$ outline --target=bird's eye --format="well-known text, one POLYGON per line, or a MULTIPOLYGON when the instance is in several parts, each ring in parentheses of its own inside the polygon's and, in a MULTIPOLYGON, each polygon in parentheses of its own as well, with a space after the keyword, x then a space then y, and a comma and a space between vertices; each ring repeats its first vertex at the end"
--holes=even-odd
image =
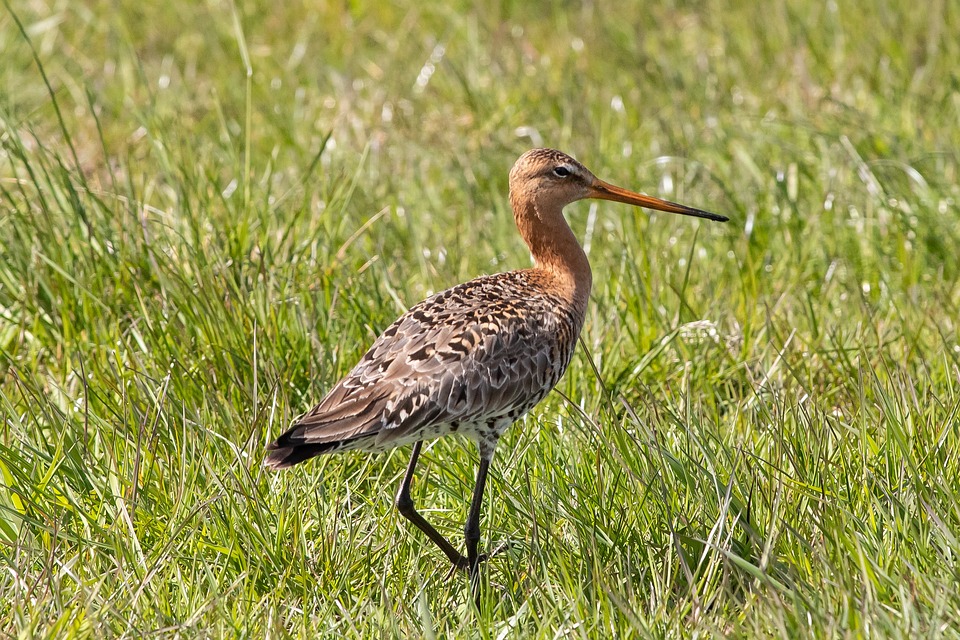
POLYGON ((564 166, 558 166, 552 171, 555 175, 562 178, 570 175, 570 170, 564 166))

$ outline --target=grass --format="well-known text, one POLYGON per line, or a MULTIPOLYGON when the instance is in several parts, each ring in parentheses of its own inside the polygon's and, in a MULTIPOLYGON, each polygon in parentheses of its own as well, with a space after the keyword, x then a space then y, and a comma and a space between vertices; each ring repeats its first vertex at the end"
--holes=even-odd
MULTIPOLYGON (((3 637, 783 637, 935 637, 960 635, 960 309, 960 78, 957 4, 771 2, 494 4, 173 2, 19 2, 0 11, 0 606, 3 637), (260 469, 264 446, 340 377, 396 315, 425 295, 476 275, 530 264, 507 207, 506 173, 518 153, 540 144, 566 149, 610 181, 729 215, 726 226, 640 213, 612 203, 572 205, 567 218, 588 246, 596 281, 581 348, 557 391, 504 438, 494 465, 483 520, 484 544, 515 543, 485 567, 482 614, 471 609, 465 579, 449 578, 444 558, 391 507, 407 453, 332 456, 281 475, 260 469)), ((476 462, 474 448, 452 439, 430 447, 414 487, 417 504, 458 544, 476 462)))

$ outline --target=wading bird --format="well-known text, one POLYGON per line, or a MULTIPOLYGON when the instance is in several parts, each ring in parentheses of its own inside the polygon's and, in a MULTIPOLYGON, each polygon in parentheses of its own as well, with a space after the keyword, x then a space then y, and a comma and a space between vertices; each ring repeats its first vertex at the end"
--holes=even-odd
POLYGON ((593 281, 587 257, 561 212, 565 205, 590 197, 723 222, 729 218, 637 193, 601 181, 571 156, 552 149, 533 149, 519 157, 509 174, 510 200, 518 229, 533 255, 534 267, 480 277, 436 294, 411 308, 384 331, 355 367, 316 406, 269 446, 265 466, 281 470, 318 455, 353 450, 377 452, 413 443, 412 455, 395 500, 398 510, 434 542, 457 568, 468 572, 479 607, 478 566, 487 557, 479 553, 481 503, 488 471, 499 437, 511 425, 541 401, 557 383, 570 363, 581 330, 593 281), (417 512, 409 492, 423 441, 453 433, 461 434, 478 442, 480 462, 465 528, 466 557, 417 512))

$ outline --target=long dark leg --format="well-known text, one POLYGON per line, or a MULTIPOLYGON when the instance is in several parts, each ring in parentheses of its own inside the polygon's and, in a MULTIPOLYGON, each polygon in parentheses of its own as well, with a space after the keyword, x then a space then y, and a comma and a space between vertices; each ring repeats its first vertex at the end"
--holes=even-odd
POLYGON ((469 565, 469 577, 478 610, 480 606, 479 575, 479 565, 481 561, 487 559, 485 555, 481 556, 478 551, 480 536, 480 513, 487 474, 492 457, 492 449, 488 454, 481 449, 480 465, 477 473, 475 486, 468 516, 465 526, 465 540, 469 565))
MULTIPOLYGON (((405 475, 397 495, 395 504, 400 513, 429 537, 443 552, 458 569, 465 570, 473 566, 472 561, 457 551, 449 541, 445 538, 416 511, 410 493, 410 488, 422 446, 422 440, 414 444, 411 458, 405 475)), ((479 503, 477 507, 477 519, 479 519, 479 503)), ((476 555, 476 542, 472 548, 476 555)), ((477 538, 479 538, 479 527, 477 526, 477 538)), ((482 495, 482 484, 479 491, 482 495)), ((480 503, 475 494, 475 500, 480 503)), ((471 516, 474 510, 471 506, 471 516)))

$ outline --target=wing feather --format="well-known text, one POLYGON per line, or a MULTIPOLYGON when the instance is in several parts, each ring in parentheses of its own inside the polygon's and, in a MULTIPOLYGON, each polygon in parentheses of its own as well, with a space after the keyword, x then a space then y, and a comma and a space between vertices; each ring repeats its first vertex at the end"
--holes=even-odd
POLYGON ((488 276, 440 293, 411 308, 381 335, 353 369, 313 409, 270 447, 283 450, 302 444, 325 447, 321 452, 345 448, 380 449, 405 443, 432 426, 461 422, 479 423, 504 416, 519 407, 525 412, 553 387, 568 362, 573 347, 560 344, 570 332, 564 330, 572 319, 558 314, 556 302, 531 295, 529 291, 504 291, 500 281, 492 291, 488 276), (552 361, 550 355, 565 352, 562 363, 552 361))

